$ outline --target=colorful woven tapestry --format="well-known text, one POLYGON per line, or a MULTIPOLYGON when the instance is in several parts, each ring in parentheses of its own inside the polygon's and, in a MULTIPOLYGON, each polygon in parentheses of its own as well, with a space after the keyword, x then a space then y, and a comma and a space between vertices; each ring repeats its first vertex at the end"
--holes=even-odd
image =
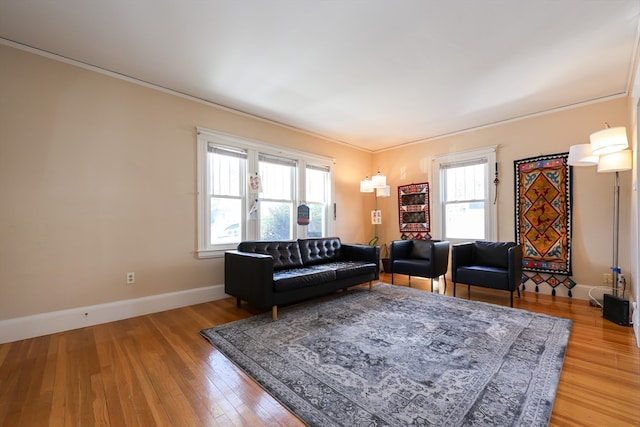
POLYGON ((515 181, 516 197, 515 202, 516 242, 523 245, 523 270, 564 275, 571 275, 571 168, 567 165, 568 153, 549 155, 515 161, 515 181))
POLYGON ((429 234, 430 228, 429 195, 429 186, 427 182, 415 184, 405 185, 398 187, 399 204, 399 222, 401 235, 403 239, 423 239, 430 238, 429 234))

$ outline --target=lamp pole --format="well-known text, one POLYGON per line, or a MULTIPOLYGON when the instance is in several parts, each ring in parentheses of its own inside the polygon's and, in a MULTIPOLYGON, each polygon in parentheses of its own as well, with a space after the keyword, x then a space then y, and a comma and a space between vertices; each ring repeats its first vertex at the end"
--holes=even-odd
POLYGON ((618 259, 618 250, 619 228, 619 191, 620 187, 619 182, 619 174, 617 170, 615 173, 614 188, 614 207, 613 242, 613 250, 612 269, 613 289, 612 294, 615 296, 619 296, 618 279, 619 272, 618 259))

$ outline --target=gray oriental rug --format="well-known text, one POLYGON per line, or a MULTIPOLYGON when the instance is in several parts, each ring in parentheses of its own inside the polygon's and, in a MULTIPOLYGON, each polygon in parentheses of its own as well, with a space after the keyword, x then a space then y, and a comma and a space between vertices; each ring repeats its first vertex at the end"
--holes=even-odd
POLYGON ((277 399, 308 424, 314 426, 547 426, 549 421, 571 326, 570 320, 479 302, 464 300, 418 290, 377 283, 372 290, 360 288, 280 309, 278 321, 271 321, 271 312, 201 331, 202 335, 277 399))

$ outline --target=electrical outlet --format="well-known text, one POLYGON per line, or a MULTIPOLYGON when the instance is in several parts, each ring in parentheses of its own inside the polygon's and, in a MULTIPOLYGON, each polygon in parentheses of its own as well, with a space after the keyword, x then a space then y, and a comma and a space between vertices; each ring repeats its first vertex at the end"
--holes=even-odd
POLYGON ((135 282, 135 273, 133 272, 128 272, 126 275, 126 283, 129 284, 134 284, 135 282))
POLYGON ((612 273, 604 273, 603 276, 603 283, 606 284, 612 284, 613 282, 613 278, 612 273))

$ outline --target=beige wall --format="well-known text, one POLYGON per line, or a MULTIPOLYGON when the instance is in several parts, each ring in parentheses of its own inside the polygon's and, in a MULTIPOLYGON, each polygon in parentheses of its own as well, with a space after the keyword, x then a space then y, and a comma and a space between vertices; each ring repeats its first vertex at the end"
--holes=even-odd
POLYGON ((196 125, 335 158, 338 217, 336 232, 346 242, 366 241, 368 235, 359 225, 360 218, 365 215, 363 197, 358 190, 359 180, 370 171, 371 154, 201 103, 175 96, 9 47, 0 45, 0 236, 0 320, 41 313, 221 284, 224 279, 222 259, 196 260, 196 125), (128 270, 136 272, 136 285, 125 285, 125 274, 128 270))
MULTIPOLYGON (((514 240, 514 160, 546 154, 567 152, 572 144, 588 143, 591 133, 604 127, 605 120, 611 124, 629 126, 628 99, 621 98, 574 109, 538 116, 375 154, 373 163, 380 166, 392 187, 392 194, 397 194, 397 186, 415 182, 432 181, 430 174, 432 156, 475 148, 498 145, 497 158, 500 174, 500 183, 498 193, 498 240, 514 240)), ((595 167, 574 167, 573 172, 573 278, 577 283, 585 285, 601 285, 603 273, 609 272, 612 261, 613 174, 598 174, 595 167)), ((620 173, 621 181, 620 253, 619 260, 624 272, 628 274, 630 266, 629 252, 630 244, 630 228, 631 172, 620 173)), ((397 198, 379 199, 385 221, 380 234, 382 243, 399 238, 397 204, 397 198)), ((437 215, 433 208, 432 199, 432 215, 437 215)))

